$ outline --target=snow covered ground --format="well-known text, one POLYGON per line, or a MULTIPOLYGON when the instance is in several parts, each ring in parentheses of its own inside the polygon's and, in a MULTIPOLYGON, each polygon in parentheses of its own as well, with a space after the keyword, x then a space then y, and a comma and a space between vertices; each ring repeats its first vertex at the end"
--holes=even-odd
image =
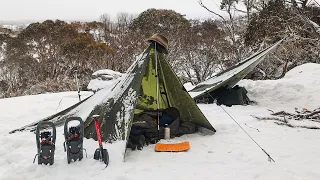
MULTIPOLYGON (((68 164, 62 144, 63 140, 62 129, 58 128, 55 159, 55 163, 51 166, 38 165, 32 163, 36 151, 35 134, 28 132, 20 132, 13 134, 7 134, 12 130, 52 114, 77 102, 77 92, 70 92, 47 94, 19 97, 0 100, 0 180, 8 180, 41 179, 46 180, 57 179, 62 180, 77 179, 81 180, 102 179, 127 180, 144 179, 186 179, 203 180, 207 179, 240 180, 249 180, 253 179, 266 180, 274 179, 285 180, 320 180, 320 130, 315 130, 289 127, 276 125, 273 121, 263 121, 255 119, 250 115, 263 116, 270 116, 268 109, 293 111, 295 107, 300 108, 306 108, 311 110, 320 106, 320 64, 305 64, 290 71, 283 79, 272 81, 255 81, 243 80, 239 84, 245 86, 249 92, 249 98, 257 102, 257 105, 227 107, 222 106, 271 156, 276 162, 271 164, 264 153, 239 127, 220 107, 215 105, 198 104, 201 109, 217 131, 215 135, 205 136, 199 134, 187 135, 170 141, 178 141, 189 140, 192 148, 187 152, 179 153, 160 153, 154 152, 154 145, 149 145, 141 151, 127 151, 126 162, 122 162, 118 154, 120 144, 103 144, 110 154, 110 165, 103 170, 104 164, 93 159, 93 154, 98 145, 96 141, 85 139, 84 146, 87 150, 88 157, 79 162, 68 164)), ((91 94, 82 92, 83 98, 91 94)))

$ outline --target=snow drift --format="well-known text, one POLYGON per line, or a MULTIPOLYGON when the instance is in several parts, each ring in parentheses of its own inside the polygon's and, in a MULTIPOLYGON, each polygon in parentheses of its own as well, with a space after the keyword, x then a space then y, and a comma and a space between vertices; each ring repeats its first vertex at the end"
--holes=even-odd
POLYGON ((320 64, 308 63, 298 66, 287 72, 284 78, 277 80, 258 80, 260 81, 243 80, 238 83, 240 86, 244 86, 248 91, 248 95, 251 100, 257 101, 259 106, 267 107, 272 109, 281 110, 293 111, 294 107, 301 108, 308 108, 312 109, 315 108, 320 107, 320 95, 319 91, 320 87, 320 64), (275 106, 276 103, 279 106, 275 106))

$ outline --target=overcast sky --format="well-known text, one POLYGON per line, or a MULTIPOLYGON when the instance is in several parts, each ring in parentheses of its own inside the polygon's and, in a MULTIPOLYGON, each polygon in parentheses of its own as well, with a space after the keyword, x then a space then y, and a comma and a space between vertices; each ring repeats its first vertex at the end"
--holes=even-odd
MULTIPOLYGON (((161 0, 157 1, 145 0, 0 0, 0 21, 9 21, 32 20, 57 19, 66 20, 98 20, 99 16, 105 13, 115 16, 119 12, 126 12, 138 14, 149 8, 159 8, 172 9, 179 13, 184 14, 189 18, 202 18, 211 16, 212 15, 198 4, 198 0, 161 0)), ((203 2, 215 8, 216 8, 215 4, 219 4, 219 0, 203 0, 203 2)))
MULTIPOLYGON (((208 12, 198 4, 198 0, 160 0, 156 1, 148 0, 0 0, 0 21, 20 21, 25 20, 30 21, 39 21, 49 19, 72 20, 78 20, 82 21, 87 20, 98 20, 100 15, 107 13, 111 15, 111 17, 115 17, 118 12, 127 12, 135 14, 139 14, 149 8, 168 9, 172 9, 181 14, 185 14, 187 18, 201 18, 212 17, 212 14, 208 12)), ((218 7, 220 0, 203 0, 204 4, 216 11, 219 12, 218 7)), ((315 0, 319 2, 320 0, 315 0)))

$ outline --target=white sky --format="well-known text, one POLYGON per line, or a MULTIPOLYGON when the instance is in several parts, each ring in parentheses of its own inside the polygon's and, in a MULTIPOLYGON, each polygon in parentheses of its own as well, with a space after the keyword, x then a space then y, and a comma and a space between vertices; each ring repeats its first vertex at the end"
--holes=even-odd
MULTIPOLYGON (((157 1, 147 0, 0 0, 0 21, 39 21, 48 19, 73 20, 98 20, 102 14, 107 13, 111 15, 111 17, 115 17, 118 12, 126 12, 135 14, 139 14, 149 8, 166 9, 172 9, 181 14, 185 14, 187 18, 201 18, 212 17, 212 14, 208 12, 198 4, 198 0, 161 0, 157 1)), ((211 9, 221 13, 218 8, 220 0, 203 0, 204 4, 208 6, 211 9)), ((319 4, 320 0, 316 0, 319 4)))
MULTIPOLYGON (((149 8, 166 9, 172 9, 181 14, 185 14, 187 18, 198 18, 211 17, 211 13, 208 12, 198 4, 198 0, 162 0, 158 1, 144 0, 0 0, 0 21, 10 21, 33 20, 58 19, 65 20, 98 20, 99 16, 105 13, 109 14, 113 17, 119 12, 126 12, 138 14, 149 8)), ((204 3, 210 5, 219 4, 219 0, 203 0, 204 3)))

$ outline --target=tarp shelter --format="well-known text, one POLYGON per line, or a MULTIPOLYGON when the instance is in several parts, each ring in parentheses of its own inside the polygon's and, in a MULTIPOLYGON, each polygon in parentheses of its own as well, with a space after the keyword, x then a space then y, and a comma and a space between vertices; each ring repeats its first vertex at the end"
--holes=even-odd
MULTIPOLYGON (((187 91, 185 89, 179 79, 166 60, 163 53, 155 50, 156 43, 150 43, 149 47, 141 54, 137 58, 124 75, 111 87, 102 89, 83 101, 67 109, 40 121, 51 121, 58 125, 63 125, 66 119, 71 116, 81 117, 84 121, 85 133, 85 138, 92 138, 96 139, 96 135, 94 123, 91 117, 96 114, 101 116, 99 122, 103 141, 122 141, 127 142, 130 132, 134 115, 146 109, 156 110, 158 105, 160 109, 164 109, 168 107, 174 107, 178 109, 180 113, 181 120, 192 123, 201 130, 213 133, 216 131, 198 107, 187 91), (157 87, 156 71, 158 72, 159 82, 157 87), (158 94, 159 104, 156 104, 157 88, 158 94)), ((13 131, 11 133, 21 130, 34 129, 38 122, 34 123, 13 131)))
POLYGON ((225 105, 231 107, 229 106, 236 105, 248 105, 252 103, 254 101, 251 101, 247 95, 248 91, 243 87, 237 85, 232 88, 227 88, 223 87, 219 88, 212 92, 210 92, 210 95, 206 96, 202 99, 198 98, 196 102, 199 103, 215 103, 218 105, 225 105))
POLYGON ((267 55, 277 48, 277 46, 284 40, 282 39, 277 42, 271 46, 255 53, 232 67, 226 70, 221 72, 210 78, 198 84, 192 89, 188 91, 191 96, 198 102, 211 101, 212 97, 216 96, 216 91, 221 88, 222 89, 231 89, 242 79, 249 73, 261 62, 262 62, 267 55))

